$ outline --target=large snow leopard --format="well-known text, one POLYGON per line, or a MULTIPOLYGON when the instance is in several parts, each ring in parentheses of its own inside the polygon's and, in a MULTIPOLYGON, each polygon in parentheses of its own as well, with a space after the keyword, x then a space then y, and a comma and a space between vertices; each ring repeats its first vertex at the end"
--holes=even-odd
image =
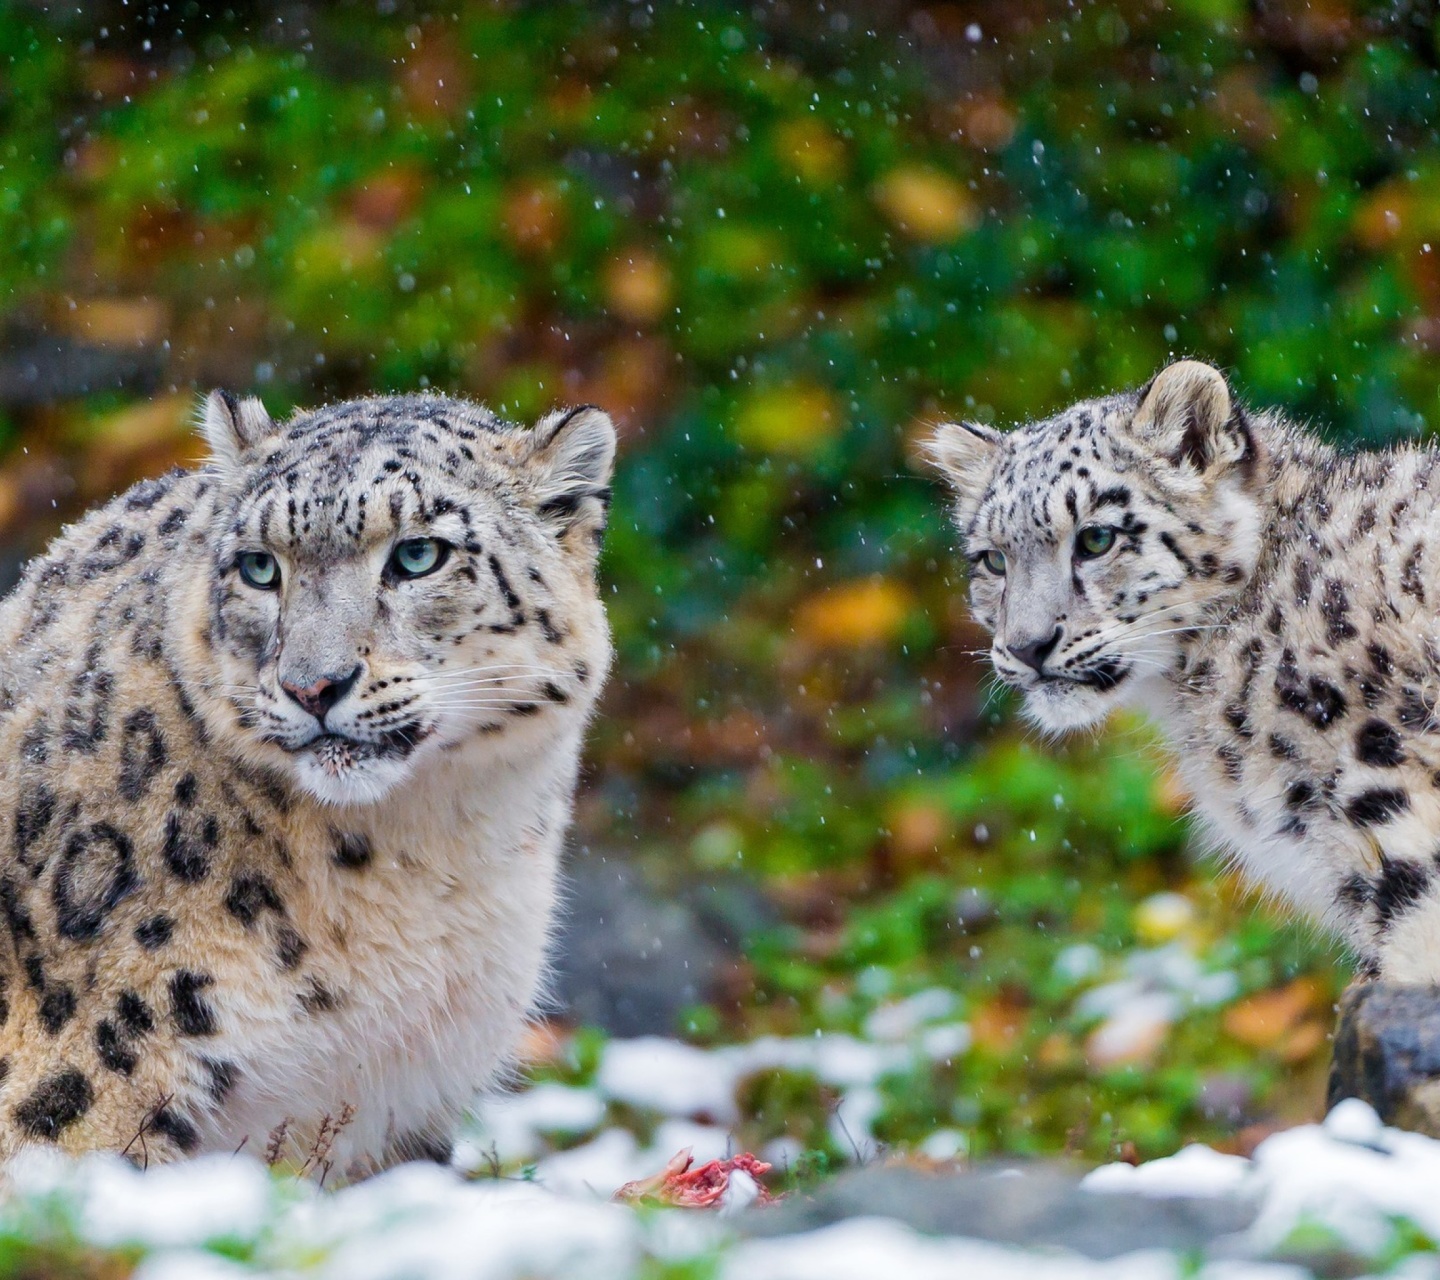
POLYGON ((594 574, 616 441, 610 419, 592 407, 553 415, 525 431, 470 403, 434 395, 359 399, 273 422, 259 402, 212 394, 204 411, 210 463, 139 484, 63 532, 0 609, 0 1106, 0 1156, 32 1143, 117 1151, 142 1163, 206 1149, 288 1155, 314 1173, 358 1176, 408 1157, 444 1155, 461 1108, 511 1061, 539 983, 583 730, 609 664, 610 642, 594 574))

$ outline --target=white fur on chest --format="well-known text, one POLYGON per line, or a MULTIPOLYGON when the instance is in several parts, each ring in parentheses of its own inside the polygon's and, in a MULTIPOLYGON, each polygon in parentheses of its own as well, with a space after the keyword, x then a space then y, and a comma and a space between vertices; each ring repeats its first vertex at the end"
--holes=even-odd
POLYGON ((231 1150, 241 1141, 262 1148, 272 1128, 287 1119, 301 1148, 323 1117, 354 1111, 333 1152, 337 1167, 381 1160, 388 1141, 422 1129, 447 1134, 469 1101, 508 1066, 540 986, 555 897, 558 861, 573 783, 575 750, 558 746, 510 766, 448 757, 418 787, 371 810, 335 811, 332 821, 339 830, 364 830, 374 851, 370 865, 357 871, 331 863, 327 829, 318 848, 296 850, 297 863, 307 868, 307 884, 291 911, 310 948, 300 969, 324 987, 309 1007, 256 990, 253 1007, 239 1010, 223 1053, 240 1066, 240 1081, 208 1127, 206 1146, 231 1150))
POLYGON ((1239 816, 1237 789, 1203 758, 1181 756, 1181 775, 1195 799, 1195 811, 1213 847, 1241 868, 1249 882, 1294 908, 1333 925, 1335 921, 1333 884, 1347 865, 1338 850, 1327 848, 1321 841, 1284 835, 1274 829, 1280 803, 1259 797, 1248 797, 1269 822, 1264 828, 1246 824, 1239 816))

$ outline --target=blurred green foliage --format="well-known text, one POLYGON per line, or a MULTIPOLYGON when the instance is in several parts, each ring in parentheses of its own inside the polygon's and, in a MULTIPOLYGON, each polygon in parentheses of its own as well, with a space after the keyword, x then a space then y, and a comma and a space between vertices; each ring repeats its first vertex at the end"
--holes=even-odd
MULTIPOLYGON (((975 1150, 1153 1153, 1316 1109, 1329 999, 1343 977, 1320 942, 1280 924, 1185 856, 1179 796, 1137 728, 1057 755, 1023 742, 984 680, 939 491, 912 458, 922 424, 954 413, 1007 424, 1146 377, 1174 354, 1225 364, 1242 394, 1362 444, 1422 433, 1440 410, 1440 79, 1435 31, 1418 4, 1293 0, 1078 3, 1073 5, 460 4, 292 6, 213 18, 200 6, 0 6, 0 413, 12 463, 0 478, 0 525, 31 549, 60 515, 192 450, 184 431, 192 391, 218 382, 264 395, 273 410, 367 390, 440 386, 528 419, 558 401, 599 401, 621 421, 624 443, 604 571, 621 656, 578 820, 584 840, 630 847, 665 884, 740 880, 763 891, 782 923, 753 931, 733 1002, 696 1016, 697 1034, 858 1026, 877 1005, 939 982, 957 990, 977 1036, 970 1054, 888 1089, 880 1128, 897 1143, 956 1125, 975 1150), (1180 947, 1205 971, 1235 976, 1229 1003, 1187 1006, 1165 1039, 1125 1064, 1101 1065, 1064 958, 1083 944, 1112 977, 1147 948, 1180 947), (1180 891, 1195 917, 1167 932, 1136 911, 1157 893, 1180 891), (77 353, 107 353, 97 373, 64 381, 77 353)), ((793 1083, 776 1078, 756 1094, 789 1098, 793 1083)))

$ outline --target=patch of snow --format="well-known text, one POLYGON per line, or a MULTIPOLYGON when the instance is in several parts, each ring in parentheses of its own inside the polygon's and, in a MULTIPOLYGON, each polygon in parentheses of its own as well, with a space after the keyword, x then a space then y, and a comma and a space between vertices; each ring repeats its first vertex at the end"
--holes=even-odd
POLYGON ((1243 1192, 1252 1167, 1250 1161, 1238 1156, 1222 1154, 1200 1144, 1192 1144, 1173 1156, 1150 1161, 1137 1166, 1119 1163, 1098 1167, 1085 1176, 1081 1184, 1086 1190, 1110 1193, 1139 1194, 1157 1197, 1176 1197, 1180 1196, 1213 1197, 1243 1192))
POLYGON ((1160 947, 1132 952, 1125 959, 1124 967, 1127 974, 1142 981, 1147 987, 1163 989, 1183 998, 1185 1003, 1192 1006, 1208 1007, 1228 1001, 1238 994, 1239 982, 1235 974, 1224 970, 1207 972, 1197 956, 1187 943, 1176 941, 1160 947))
POLYGON ((1200 975, 1193 982, 1190 989, 1191 1003, 1198 1007, 1209 1008, 1227 1004, 1234 1000, 1239 993, 1240 987, 1239 978, 1235 973, 1223 970, 1200 975))
POLYGON ((1177 1014, 1182 1007, 1212 1007, 1230 1002, 1239 992, 1239 982, 1235 973, 1226 970, 1208 971, 1187 944, 1177 941, 1160 947, 1138 950, 1126 956, 1123 967, 1125 976, 1086 990, 1075 1001, 1075 1011, 1082 1017, 1108 1018, 1141 997, 1162 994, 1176 1001, 1177 1014))
POLYGON ((1357 1098, 1341 1100, 1330 1112, 1322 1124, 1326 1133, 1338 1141, 1366 1147, 1383 1147, 1387 1129, 1372 1106, 1357 1098))
POLYGON ((605 1102, 594 1090, 568 1087, 557 1083, 542 1083, 522 1092, 497 1095, 483 1099, 475 1109, 474 1124, 462 1144, 457 1144, 455 1166, 469 1171, 485 1167, 491 1152, 502 1162, 531 1159, 547 1149, 545 1134, 578 1135, 594 1130, 605 1120, 605 1102))
POLYGON ((934 987, 897 1002, 880 1006, 871 1013, 864 1023, 864 1034, 872 1039, 893 1041, 904 1040, 926 1025, 946 1019, 953 1013, 958 1002, 956 994, 951 989, 934 987))
POLYGON ((763 1037, 748 1043, 715 1051, 732 1064, 737 1079, 763 1070, 779 1068, 812 1072, 823 1082, 843 1088, 872 1085, 883 1076, 903 1069, 911 1063, 912 1055, 905 1046, 896 1044, 871 1044, 843 1033, 822 1033, 811 1037, 795 1038, 763 1037))
POLYGON ((860 994, 873 999, 881 999, 889 993, 893 985, 893 976, 889 970, 881 966, 869 965, 860 970, 855 979, 855 988, 860 994))
POLYGON ((1079 983, 1099 975, 1103 967, 1103 954, 1095 945, 1087 943, 1077 943, 1064 948, 1057 954, 1053 963, 1053 970, 1056 976, 1073 983, 1079 983))
POLYGON ((828 1119, 827 1126, 833 1142, 846 1157, 862 1163, 875 1158, 880 1152, 873 1134, 873 1123, 883 1109, 883 1100, 877 1090, 869 1087, 858 1087, 845 1091, 828 1119))
POLYGON ((762 1190, 759 1184, 743 1169, 736 1169, 731 1173, 724 1193, 721 1198, 718 1212, 722 1218, 735 1216, 761 1198, 762 1190))
POLYGON ((942 1161, 952 1160, 967 1154, 969 1149, 969 1138, 957 1129, 939 1129, 927 1136, 921 1143, 918 1149, 921 1154, 933 1160, 942 1161))
POLYGON ((1435 1280, 1436 1272, 1434 1255, 1429 1252, 1404 1259, 1396 1266, 1385 1272, 1386 1280, 1435 1280))
POLYGON ((1074 1012, 1082 1018, 1102 1018, 1110 1016, 1146 993, 1146 984, 1138 979, 1126 978, 1103 984, 1086 991, 1074 1002, 1074 1012))
POLYGON ((1203 972, 1199 959, 1185 944, 1177 941, 1153 948, 1133 950, 1124 957, 1125 973, 1148 984, 1161 986, 1178 991, 1186 990, 1203 972))
POLYGON ((737 1117, 734 1094, 736 1074, 732 1059, 723 1051, 709 1051, 657 1036, 611 1041, 604 1049, 597 1075, 597 1085, 607 1096, 636 1107, 679 1117, 707 1115, 721 1121, 732 1121, 737 1117))
MULTIPOLYGON (((1209 1262, 1194 1273, 1194 1280, 1314 1280, 1313 1271, 1302 1265, 1225 1259, 1209 1262)), ((1189 1271, 1177 1271, 1177 1276, 1190 1276, 1189 1271)), ((1427 1275, 1424 1280, 1433 1280, 1433 1275, 1427 1275)), ((1395 1273, 1386 1273, 1393 1278, 1395 1273)))
POLYGON ((643 1254, 637 1218, 622 1206, 566 1199, 525 1183, 463 1184, 437 1171, 408 1165, 333 1197, 335 1246, 316 1274, 324 1280, 392 1280, 422 1276, 429 1280, 516 1280, 520 1277, 586 1276, 588 1280, 621 1280, 632 1275, 643 1254), (374 1229, 375 1220, 389 1218, 383 1233, 374 1229), (406 1213, 396 1216, 396 1202, 406 1205, 406 1213))
POLYGON ((1323 1124, 1301 1126, 1272 1135, 1260 1144, 1249 1161, 1192 1145, 1175 1156, 1134 1167, 1113 1164, 1092 1171, 1082 1182, 1088 1190, 1166 1196, 1244 1195, 1257 1201, 1258 1215, 1244 1236, 1247 1252, 1266 1253, 1278 1249, 1297 1229, 1321 1225, 1361 1255, 1380 1253, 1394 1237, 1396 1219, 1407 1219, 1431 1238, 1440 1238, 1440 1142, 1424 1136, 1385 1127, 1367 1104, 1353 1098, 1338 1105, 1323 1124))
POLYGON ((782 1172, 787 1172, 794 1167, 806 1150, 804 1144, 800 1139, 787 1134, 771 1139, 757 1153, 761 1158, 782 1172))
POLYGON ((588 1143, 544 1158, 537 1164, 536 1180, 550 1191, 585 1199, 606 1199, 623 1184, 657 1172, 669 1155, 656 1164, 650 1154, 642 1152, 634 1135, 627 1130, 614 1128, 604 1131, 588 1143))
POLYGON ((967 1023, 953 1023, 929 1027, 922 1034, 920 1041, 921 1050, 925 1056, 933 1061, 950 1061, 965 1054, 971 1046, 974 1037, 967 1023))
POLYGON ((1263 1141, 1253 1155, 1254 1177, 1261 1194, 1261 1211, 1248 1234, 1258 1248, 1274 1248, 1300 1225, 1320 1223, 1361 1252, 1376 1252, 1392 1237, 1394 1217, 1408 1218, 1432 1239, 1440 1237, 1440 1200, 1434 1192, 1440 1185, 1440 1142, 1414 1133, 1383 1128, 1370 1143, 1357 1144, 1351 1136, 1367 1136, 1368 1121, 1351 1105, 1332 1131, 1327 1125, 1308 1125, 1275 1134, 1263 1141))
POLYGON ((61 1194, 81 1204, 78 1226, 85 1239, 103 1247, 130 1245, 178 1249, 197 1247, 218 1240, 254 1241, 284 1198, 263 1164, 251 1157, 209 1156, 183 1164, 160 1166, 145 1174, 115 1156, 95 1155, 74 1163, 52 1152, 25 1151, 9 1168, 18 1192, 61 1194))
POLYGON ((556 1083, 541 1083, 521 1094, 507 1096, 519 1104, 515 1108, 530 1126, 542 1132, 579 1133, 596 1127, 605 1117, 605 1103, 593 1090, 569 1087, 556 1083))
POLYGON ((901 1046, 876 1046, 846 1035, 828 1034, 798 1043, 814 1045, 813 1070, 822 1081, 842 1087, 865 1086, 873 1085, 882 1075, 905 1068, 909 1064, 910 1056, 901 1046))
POLYGON ((183 1250, 155 1255, 143 1261, 131 1274, 131 1280, 240 1280, 244 1277, 254 1277, 255 1272, 250 1268, 215 1254, 197 1250, 183 1250))
POLYGON ((1179 999, 1171 993, 1152 991, 1136 994, 1109 1014, 1106 1021, 1089 1036, 1086 1045, 1086 1056, 1096 1066, 1105 1066, 1146 1057, 1156 1047, 1180 1013, 1179 999))
POLYGON ((713 1160, 726 1159, 736 1152, 735 1140, 731 1132, 725 1128, 688 1121, 671 1119, 661 1123, 655 1131, 648 1151, 657 1158, 657 1168, 677 1152, 689 1147, 697 1165, 713 1160))

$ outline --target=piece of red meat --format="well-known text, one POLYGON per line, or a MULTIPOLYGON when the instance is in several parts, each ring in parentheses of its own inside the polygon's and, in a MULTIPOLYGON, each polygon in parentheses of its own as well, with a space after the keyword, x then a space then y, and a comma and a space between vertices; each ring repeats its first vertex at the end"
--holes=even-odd
POLYGON ((613 1198, 618 1201, 655 1203, 678 1207, 703 1208, 717 1207, 723 1200, 733 1174, 738 1170, 752 1178, 760 1192, 754 1203, 768 1203, 773 1199, 760 1180, 773 1166, 746 1152, 724 1160, 713 1160, 692 1169, 694 1159, 690 1147, 677 1153, 659 1174, 625 1184, 616 1191, 613 1198))

